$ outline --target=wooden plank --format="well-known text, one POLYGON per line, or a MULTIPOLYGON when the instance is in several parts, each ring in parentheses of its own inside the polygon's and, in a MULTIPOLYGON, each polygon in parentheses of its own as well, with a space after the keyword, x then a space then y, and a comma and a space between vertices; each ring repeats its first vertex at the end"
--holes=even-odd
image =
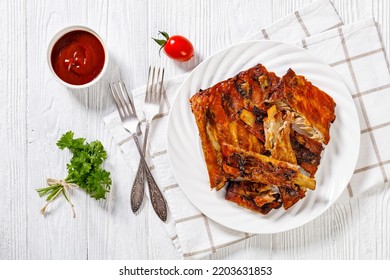
MULTIPOLYGON (((388 215, 390 206, 390 183, 386 186, 370 191, 370 195, 373 199, 373 206, 374 204, 376 209, 374 220, 375 237, 373 241, 375 255, 375 259, 390 259, 390 216, 388 215)), ((378 25, 387 57, 388 62, 390 57, 390 16, 388 11, 390 10, 390 1, 372 1, 372 14, 378 25)), ((387 171, 389 175, 390 168, 388 166, 387 171)))
POLYGON ((76 23, 88 24, 85 14, 87 7, 85 2, 76 1, 46 2, 44 6, 38 1, 27 1, 27 31, 28 99, 27 125, 28 133, 28 193, 27 197, 28 241, 28 259, 84 259, 88 258, 87 243, 88 232, 87 223, 89 216, 86 194, 80 190, 71 190, 71 197, 76 209, 77 218, 73 220, 70 208, 62 197, 54 203, 49 214, 45 218, 38 211, 44 204, 44 200, 38 197, 34 189, 45 186, 45 179, 49 177, 63 179, 66 175, 66 165, 70 158, 70 152, 59 150, 56 146, 57 141, 63 133, 72 129, 77 137, 94 138, 88 132, 88 117, 90 109, 88 104, 89 98, 88 90, 77 91, 68 89, 55 81, 47 66, 46 51, 50 39, 59 29, 76 23))
POLYGON ((377 22, 378 22, 382 37, 384 46, 386 51, 387 57, 388 59, 390 56, 390 18, 389 14, 390 6, 390 2, 388 1, 372 1, 372 15, 376 21, 377 22))
POLYGON ((89 200, 90 215, 87 228, 91 229, 88 234, 88 259, 147 259, 149 254, 148 246, 149 238, 147 222, 147 211, 141 211, 140 215, 136 216, 132 213, 129 202, 130 190, 133 180, 133 175, 129 164, 125 159, 116 145, 108 131, 103 124, 103 117, 116 110, 115 106, 108 92, 108 82, 113 81, 123 80, 129 90, 146 82, 147 62, 145 43, 148 39, 146 30, 147 26, 147 1, 138 1, 106 2, 103 9, 94 9, 95 1, 88 1, 90 19, 95 17, 105 19, 100 27, 110 53, 110 65, 106 77, 90 100, 91 104, 95 104, 95 116, 87 122, 93 125, 98 138, 102 140, 108 151, 109 158, 106 167, 111 171, 113 182, 112 190, 106 201, 98 204, 89 200))
POLYGON ((27 258, 26 211, 26 195, 27 191, 26 160, 27 151, 26 146, 26 88, 26 35, 26 26, 24 21, 26 14, 26 3, 21 1, 1 1, 0 6, 0 26, 2 26, 2 39, 0 43, 0 89, 2 101, 0 105, 0 145, 1 149, 0 166, 0 176, 1 180, 0 189, 0 259, 23 259, 27 258))
MULTIPOLYGON (((189 71, 210 55, 244 38, 312 1, 308 0, 247 1, 231 0, 184 1, 152 0, 145 1, 105 0, 40 2, 33 1, 0 1, 1 23, 4 39, 0 43, 0 89, 4 100, 0 104, 0 145, 3 155, 0 159, 1 192, 0 201, 0 259, 173 259, 179 258, 162 224, 156 217, 147 199, 138 215, 131 214, 129 202, 130 187, 133 179, 129 164, 117 148, 102 121, 103 117, 115 109, 107 88, 108 81, 123 79, 130 89, 146 83, 146 72, 149 64, 165 65, 168 77, 189 71), (112 172, 114 184, 107 201, 99 202, 89 198, 82 190, 71 191, 78 218, 72 219, 70 210, 64 200, 56 202, 45 219, 38 213, 44 202, 35 192, 35 188, 43 186, 47 177, 61 178, 66 175, 66 165, 71 155, 57 148, 55 144, 64 131, 74 129, 76 136, 102 140, 110 156, 105 167, 112 172), (46 64, 46 47, 52 35, 60 28, 77 23, 86 24, 99 32, 108 45, 111 62, 108 73, 102 82, 90 89, 79 92, 66 89, 54 80, 46 64), (195 46, 196 58, 186 63, 177 63, 158 53, 158 47, 151 39, 160 30, 187 36, 195 46)), ((388 259, 390 255, 390 219, 389 215, 390 189, 384 187, 375 189, 360 197, 337 203, 317 219, 302 227, 283 233, 257 236, 219 251, 206 259, 388 259)), ((370 1, 358 0, 349 1, 333 0, 334 5, 346 24, 374 16, 381 29, 386 53, 390 55, 389 4, 387 0, 370 1)))

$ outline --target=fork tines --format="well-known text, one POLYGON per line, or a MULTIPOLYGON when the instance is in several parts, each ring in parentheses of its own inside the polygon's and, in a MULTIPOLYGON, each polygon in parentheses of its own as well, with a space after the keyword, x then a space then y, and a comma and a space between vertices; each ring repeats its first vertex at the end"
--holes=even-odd
POLYGON ((149 69, 147 84, 147 88, 145 98, 145 102, 150 103, 159 103, 162 95, 163 85, 164 76, 165 70, 164 68, 155 67, 150 66, 149 69))
POLYGON ((125 85, 122 81, 117 81, 119 82, 114 82, 110 84, 109 85, 110 90, 113 97, 119 113, 121 118, 124 118, 125 116, 136 115, 136 112, 133 101, 130 95, 129 95, 125 85))

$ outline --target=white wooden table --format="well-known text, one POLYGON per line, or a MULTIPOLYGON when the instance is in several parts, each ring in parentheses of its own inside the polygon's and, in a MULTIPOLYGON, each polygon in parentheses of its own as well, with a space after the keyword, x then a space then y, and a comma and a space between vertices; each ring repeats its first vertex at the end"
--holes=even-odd
MULTIPOLYGON (((115 109, 108 92, 107 82, 122 77, 131 88, 145 84, 148 64, 165 65, 168 77, 188 71, 208 56, 236 41, 244 38, 312 1, 308 0, 257 0, 217 0, 201 1, 179 0, 111 0, 64 0, 50 1, 0 0, 0 97, 0 259, 174 259, 179 257, 167 234, 148 203, 137 217, 130 212, 129 191, 133 176, 103 122, 102 118, 115 109), (34 190, 44 186, 46 177, 61 178, 65 176, 69 153, 59 150, 55 144, 59 137, 68 130, 73 130, 78 137, 101 140, 108 151, 109 157, 105 166, 111 171, 114 185, 106 202, 96 202, 81 191, 72 192, 78 218, 74 219, 64 201, 54 203, 51 213, 44 218, 39 212, 44 202, 34 190), (109 49, 111 62, 108 75, 96 86, 81 92, 68 90, 53 79, 46 62, 46 48, 51 36, 60 28, 77 23, 87 25, 96 30, 105 40, 109 49), (160 30, 185 35, 194 43, 197 54, 189 63, 178 64, 158 54, 158 47, 151 39, 160 30), (247 26, 244 34, 239 26, 247 26)), ((382 187, 373 189, 364 196, 337 203, 316 220, 297 229, 278 234, 256 236, 214 254, 211 259, 390 259, 390 189, 382 187)), ((388 56, 390 56, 390 3, 386 0, 335 0, 334 4, 344 22, 348 23, 374 16, 380 26, 388 56)))

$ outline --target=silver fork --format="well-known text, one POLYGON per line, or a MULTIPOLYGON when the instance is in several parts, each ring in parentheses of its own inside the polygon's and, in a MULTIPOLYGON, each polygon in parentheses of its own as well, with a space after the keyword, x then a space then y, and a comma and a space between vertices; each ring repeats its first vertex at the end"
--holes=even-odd
POLYGON ((140 146, 140 144, 136 133, 139 122, 131 95, 128 92, 123 82, 116 82, 109 85, 110 90, 113 97, 119 113, 122 123, 123 127, 131 134, 136 144, 138 151, 140 155, 140 165, 142 165, 145 172, 151 195, 151 199, 152 205, 155 211, 158 216, 162 221, 166 221, 167 217, 167 209, 165 200, 155 181, 151 172, 147 164, 140 146))
MULTIPOLYGON (((146 123, 145 134, 143 144, 143 153, 145 157, 145 155, 149 131, 154 116, 158 114, 160 110, 161 100, 163 88, 164 73, 164 69, 160 70, 160 68, 156 69, 155 67, 149 67, 145 98, 144 105, 144 112, 146 119, 146 123)), ((144 180, 145 172, 144 167, 141 163, 138 168, 131 192, 131 204, 133 213, 137 212, 141 205, 144 197, 144 180)), ((160 195, 158 193, 156 194, 154 189, 149 187, 150 198, 160 195)))

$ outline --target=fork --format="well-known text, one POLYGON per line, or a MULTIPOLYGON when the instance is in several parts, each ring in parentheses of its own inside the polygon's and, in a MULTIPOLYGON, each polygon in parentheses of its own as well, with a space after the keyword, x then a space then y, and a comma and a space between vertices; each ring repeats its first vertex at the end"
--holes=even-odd
MULTIPOLYGON (((149 67, 148 75, 145 98, 144 103, 144 112, 146 120, 146 125, 144 138, 143 145, 143 152, 144 156, 145 156, 148 137, 151 125, 153 119, 160 111, 161 100, 163 88, 164 72, 164 68, 162 69, 153 67, 149 67)), ((137 212, 141 205, 144 195, 144 178, 145 172, 144 167, 141 163, 138 168, 131 192, 131 205, 133 213, 137 212)), ((154 190, 149 187, 150 198, 159 194, 153 194, 154 190)))
POLYGON ((140 155, 140 165, 142 165, 145 172, 150 191, 152 205, 157 215, 161 220, 165 222, 167 218, 167 208, 165 200, 160 190, 157 185, 149 168, 144 157, 136 132, 139 125, 139 120, 136 113, 132 97, 128 92, 123 82, 120 81, 115 83, 109 84, 110 91, 113 97, 119 113, 122 123, 123 127, 131 134, 136 144, 137 149, 140 155))

